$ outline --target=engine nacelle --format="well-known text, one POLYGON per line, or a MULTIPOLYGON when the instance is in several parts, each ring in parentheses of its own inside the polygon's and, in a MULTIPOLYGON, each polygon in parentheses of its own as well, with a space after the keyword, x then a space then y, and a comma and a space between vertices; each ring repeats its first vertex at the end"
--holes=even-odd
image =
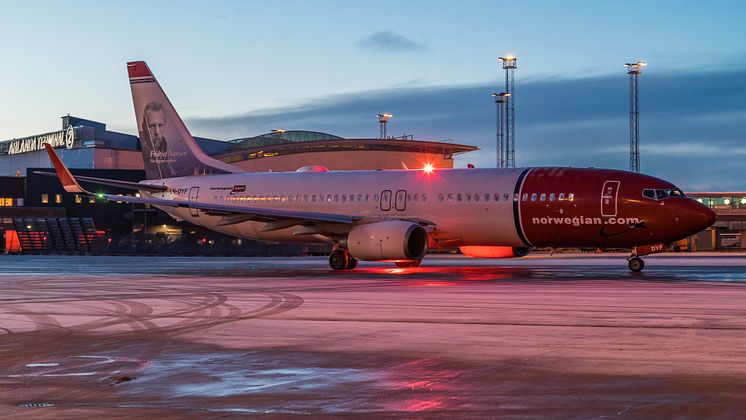
POLYGON ((458 248, 464 255, 475 258, 507 258, 524 257, 530 253, 531 249, 527 247, 494 246, 463 246, 458 248))
POLYGON ((352 256, 358 259, 372 261, 385 260, 419 260, 423 258, 427 250, 428 236, 424 228, 418 224, 404 221, 384 221, 356 226, 349 233, 347 239, 347 249, 352 256))

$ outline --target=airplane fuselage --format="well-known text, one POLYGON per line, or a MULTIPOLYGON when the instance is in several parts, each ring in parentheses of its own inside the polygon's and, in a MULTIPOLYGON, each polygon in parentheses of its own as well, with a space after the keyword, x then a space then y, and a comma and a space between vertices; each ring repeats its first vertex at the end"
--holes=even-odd
MULTIPOLYGON (((434 227, 430 233, 431 246, 437 246, 590 247, 628 247, 679 240, 699 231, 711 221, 711 212, 699 203, 682 195, 650 198, 645 191, 679 191, 672 184, 654 177, 623 171, 586 168, 512 168, 508 169, 462 169, 426 171, 360 171, 304 173, 251 173, 180 177, 147 182, 169 186, 169 191, 150 195, 154 197, 195 202, 363 216, 368 224, 372 220, 415 220, 434 227)), ((268 229, 266 222, 250 220, 237 222, 228 220, 224 216, 190 208, 162 207, 176 218, 237 237, 273 241, 313 242, 326 240, 301 225, 268 229)), ((340 228, 338 223, 320 227, 332 231, 340 228)))

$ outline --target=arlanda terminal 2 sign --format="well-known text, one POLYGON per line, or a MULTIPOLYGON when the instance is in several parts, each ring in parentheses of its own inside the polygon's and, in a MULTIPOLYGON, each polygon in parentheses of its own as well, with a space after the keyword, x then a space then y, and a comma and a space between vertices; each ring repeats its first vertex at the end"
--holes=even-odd
POLYGON ((18 154, 40 150, 44 148, 44 144, 48 143, 55 148, 63 146, 68 149, 73 148, 74 136, 74 130, 72 126, 69 126, 66 130, 25 138, 12 140, 8 150, 8 154, 18 154))

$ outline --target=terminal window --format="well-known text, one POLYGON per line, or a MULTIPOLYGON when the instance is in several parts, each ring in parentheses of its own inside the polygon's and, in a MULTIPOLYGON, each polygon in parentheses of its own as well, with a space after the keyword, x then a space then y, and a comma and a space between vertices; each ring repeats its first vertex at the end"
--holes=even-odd
POLYGON ((49 203, 49 199, 48 194, 41 194, 41 203, 43 204, 47 204, 49 203))
POLYGON ((60 194, 55 194, 55 203, 57 204, 61 204, 62 202, 62 195, 60 194))

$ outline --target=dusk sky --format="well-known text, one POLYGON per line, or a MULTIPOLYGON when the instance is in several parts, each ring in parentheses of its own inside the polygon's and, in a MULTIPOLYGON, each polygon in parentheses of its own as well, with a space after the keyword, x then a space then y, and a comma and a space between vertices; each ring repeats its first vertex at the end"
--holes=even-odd
POLYGON ((746 190, 746 2, 740 1, 350 1, 294 1, 129 2, 68 1, 3 2, 0 29, 4 58, 0 71, 0 140, 59 130, 59 117, 66 113, 107 123, 111 130, 136 133, 125 63, 134 60, 146 60, 194 135, 222 139, 253 136, 275 128, 316 130, 349 137, 377 137, 376 112, 392 112, 389 134, 412 134, 419 139, 448 139, 482 148, 457 160, 457 166, 494 167, 494 104, 489 93, 502 90, 504 74, 496 57, 512 53, 518 57, 516 76, 516 159, 518 166, 561 165, 628 168, 628 81, 623 63, 640 59, 650 63, 640 79, 641 171, 665 178, 688 190, 746 190))

